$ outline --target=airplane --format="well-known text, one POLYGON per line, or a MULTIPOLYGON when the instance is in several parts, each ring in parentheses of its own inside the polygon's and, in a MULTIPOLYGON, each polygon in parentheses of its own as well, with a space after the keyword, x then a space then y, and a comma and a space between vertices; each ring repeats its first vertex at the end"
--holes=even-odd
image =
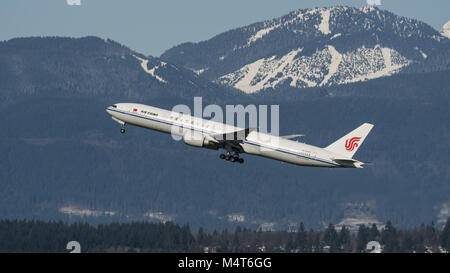
POLYGON ((220 158, 231 162, 244 163, 244 159, 238 155, 246 153, 294 164, 304 166, 339 168, 364 168, 365 163, 352 158, 374 125, 365 123, 326 147, 322 148, 291 140, 291 139, 302 135, 276 136, 259 132, 254 128, 241 128, 218 122, 146 105, 135 103, 117 103, 106 108, 106 112, 117 122, 122 126, 120 132, 125 134, 125 125, 129 124, 170 134, 183 138, 184 143, 191 146, 211 149, 215 150, 224 149, 226 153, 220 154, 220 158))

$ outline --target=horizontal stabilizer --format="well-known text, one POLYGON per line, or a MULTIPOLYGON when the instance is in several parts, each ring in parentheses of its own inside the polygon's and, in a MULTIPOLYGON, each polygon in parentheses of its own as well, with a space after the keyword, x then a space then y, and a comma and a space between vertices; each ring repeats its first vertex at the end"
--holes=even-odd
POLYGON ((282 138, 288 139, 292 139, 297 137, 301 137, 305 135, 301 134, 291 134, 293 135, 279 136, 282 138))
POLYGON ((364 163, 356 160, 350 159, 331 159, 340 165, 348 167, 363 168, 363 166, 366 164, 364 163))

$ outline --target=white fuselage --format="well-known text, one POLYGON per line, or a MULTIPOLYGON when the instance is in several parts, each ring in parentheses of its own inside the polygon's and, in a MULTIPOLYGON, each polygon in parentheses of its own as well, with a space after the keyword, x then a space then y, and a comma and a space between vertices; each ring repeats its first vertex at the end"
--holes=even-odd
MULTIPOLYGON (((243 130, 245 129, 217 122, 196 117, 185 115, 179 113, 141 104, 127 103, 119 103, 112 106, 107 107, 106 110, 113 118, 116 121, 123 124, 130 124, 179 136, 184 136, 188 133, 194 132, 209 135, 218 135, 243 130)), ((246 138, 241 141, 240 145, 245 153, 261 156, 303 166, 330 167, 354 167, 351 166, 339 164, 332 159, 342 157, 334 153, 315 146, 290 140, 282 137, 270 135, 255 131, 251 131, 246 138)))

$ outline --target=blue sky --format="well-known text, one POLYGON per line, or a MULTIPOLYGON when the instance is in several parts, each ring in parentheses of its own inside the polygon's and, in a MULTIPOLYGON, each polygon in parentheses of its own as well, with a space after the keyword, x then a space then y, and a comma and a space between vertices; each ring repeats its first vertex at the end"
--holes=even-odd
MULTIPOLYGON (((7 40, 15 37, 38 36, 61 36, 80 37, 90 35, 113 39, 141 53, 148 55, 158 56, 172 46, 188 41, 196 42, 210 38, 224 31, 256 22, 279 17, 295 9, 341 5, 360 7, 368 4, 366 0, 227 0, 71 0, 0 0, 0 40, 7 40), (68 5, 67 1, 75 2, 80 1, 82 5, 68 5)), ((397 14, 422 20, 438 30, 450 19, 450 0, 377 0, 382 2, 381 8, 389 10, 397 14)))

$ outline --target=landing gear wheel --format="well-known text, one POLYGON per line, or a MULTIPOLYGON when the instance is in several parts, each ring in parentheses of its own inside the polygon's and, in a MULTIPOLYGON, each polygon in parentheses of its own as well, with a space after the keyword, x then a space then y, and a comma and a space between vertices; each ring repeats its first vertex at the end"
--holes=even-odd
POLYGON ((235 162, 244 163, 244 159, 240 158, 238 152, 234 152, 234 154, 231 153, 233 152, 227 151, 226 154, 221 154, 218 156, 222 159, 224 159, 231 162, 235 162))
POLYGON ((123 127, 120 131, 122 134, 125 133, 125 129, 123 127))

